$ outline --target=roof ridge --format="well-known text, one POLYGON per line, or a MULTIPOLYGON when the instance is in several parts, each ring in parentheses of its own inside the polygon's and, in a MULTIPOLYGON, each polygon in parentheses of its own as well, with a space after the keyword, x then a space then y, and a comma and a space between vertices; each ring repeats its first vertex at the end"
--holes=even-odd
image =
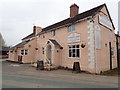
MULTIPOLYGON (((106 5, 105 3, 103 4, 98 6, 94 8, 88 10, 81 13, 80 13, 74 17, 72 18, 70 18, 70 17, 61 21, 48 26, 42 29, 42 32, 43 32, 46 31, 50 30, 54 28, 56 28, 60 26, 64 25, 75 22, 75 21, 86 18, 86 17, 96 15, 96 14, 102 7, 106 5)), ((39 33, 37 34, 40 34, 41 32, 39 33)))
POLYGON ((85 11, 81 13, 78 14, 81 14, 87 12, 88 12, 94 9, 98 8, 102 7, 101 8, 107 4, 104 4, 106 3, 102 4, 91 9, 85 11))

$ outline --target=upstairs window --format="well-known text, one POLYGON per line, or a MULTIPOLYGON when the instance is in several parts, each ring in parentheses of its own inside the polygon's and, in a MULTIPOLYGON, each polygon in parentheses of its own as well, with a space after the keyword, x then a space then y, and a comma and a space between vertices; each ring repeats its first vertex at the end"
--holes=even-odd
POLYGON ((56 35, 56 31, 54 30, 52 30, 51 33, 52 36, 55 36, 56 35))
POLYGON ((9 51, 12 53, 13 53, 13 51, 9 51))
POLYGON ((75 24, 73 25, 68 26, 68 32, 72 32, 75 31, 76 27, 75 24))
POLYGON ((46 37, 45 36, 43 33, 41 36, 42 39, 46 37))
POLYGON ((13 54, 13 51, 9 51, 9 54, 13 54))

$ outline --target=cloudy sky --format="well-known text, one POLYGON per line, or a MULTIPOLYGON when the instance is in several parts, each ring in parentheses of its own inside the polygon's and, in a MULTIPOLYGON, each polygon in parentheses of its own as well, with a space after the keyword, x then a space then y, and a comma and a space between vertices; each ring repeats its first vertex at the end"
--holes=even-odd
POLYGON ((69 8, 71 4, 76 3, 79 7, 79 13, 81 13, 87 10, 91 9, 104 3, 106 3, 109 11, 111 15, 113 22, 116 28, 117 31, 118 27, 118 0, 0 0, 0 31, 2 34, 2 35, 5 40, 7 45, 14 45, 20 42, 22 38, 31 33, 32 33, 33 30, 32 29, 34 25, 40 26, 43 28, 49 25, 53 24, 57 22, 65 19, 69 17, 69 8))

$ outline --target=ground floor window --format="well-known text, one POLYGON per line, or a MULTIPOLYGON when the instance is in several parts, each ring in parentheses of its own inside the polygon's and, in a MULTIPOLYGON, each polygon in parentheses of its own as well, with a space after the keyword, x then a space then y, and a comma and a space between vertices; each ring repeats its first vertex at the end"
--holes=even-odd
POLYGON ((21 55, 27 55, 28 54, 28 50, 21 50, 21 55))
POLYGON ((25 50, 24 53, 26 56, 28 54, 28 50, 25 50))
POLYGON ((9 51, 10 54, 13 54, 13 51, 9 51))
POLYGON ((21 55, 24 55, 24 50, 21 50, 21 55))
POLYGON ((69 58, 79 58, 80 56, 80 45, 70 45, 68 46, 69 50, 69 58))

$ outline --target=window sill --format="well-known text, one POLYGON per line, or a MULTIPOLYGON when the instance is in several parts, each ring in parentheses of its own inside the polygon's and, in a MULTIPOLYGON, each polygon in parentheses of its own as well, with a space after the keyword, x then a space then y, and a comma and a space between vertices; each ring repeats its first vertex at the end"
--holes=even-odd
POLYGON ((68 59, 80 59, 80 57, 77 58, 76 56, 76 58, 72 57, 68 57, 68 59))
POLYGON ((26 55, 20 55, 23 56, 28 56, 26 55))

